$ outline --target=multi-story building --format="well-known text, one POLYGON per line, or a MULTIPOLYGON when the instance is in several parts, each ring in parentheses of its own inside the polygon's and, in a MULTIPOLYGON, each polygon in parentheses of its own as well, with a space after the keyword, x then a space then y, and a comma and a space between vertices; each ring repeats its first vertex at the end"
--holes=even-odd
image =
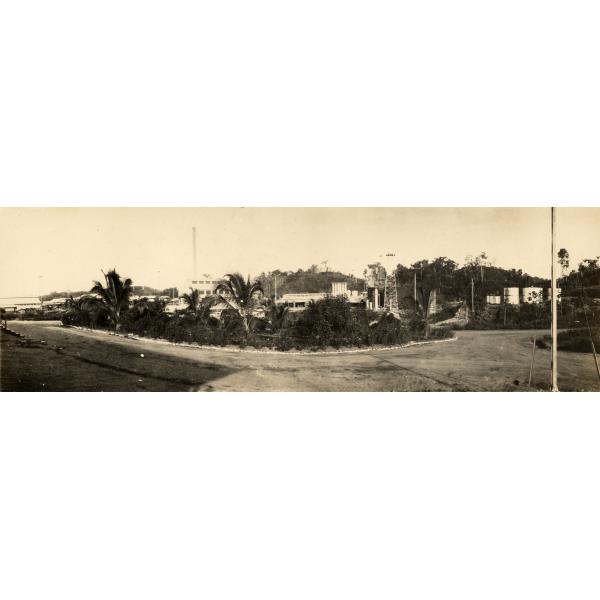
POLYGON ((180 295, 184 293, 188 293, 190 289, 195 289, 199 291, 200 296, 204 297, 209 296, 214 294, 217 286, 222 280, 211 276, 207 274, 203 274, 199 279, 187 279, 181 291, 180 289, 180 295))

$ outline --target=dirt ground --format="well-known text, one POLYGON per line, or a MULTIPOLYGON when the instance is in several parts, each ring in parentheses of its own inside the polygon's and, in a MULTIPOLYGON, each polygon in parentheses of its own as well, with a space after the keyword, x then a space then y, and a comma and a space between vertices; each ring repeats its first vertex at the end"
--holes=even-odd
MULTIPOLYGON (((533 331, 459 331, 456 340, 393 350, 366 350, 354 353, 326 354, 300 354, 243 352, 185 347, 147 340, 126 339, 101 332, 92 332, 63 327, 57 322, 25 322, 11 321, 8 328, 24 336, 20 338, 2 331, 0 353, 0 390, 5 391, 520 391, 527 390, 533 331)), ((559 388, 565 391, 600 391, 592 355, 559 352, 559 388)), ((532 390, 548 390, 550 376, 550 351, 536 349, 532 390)))

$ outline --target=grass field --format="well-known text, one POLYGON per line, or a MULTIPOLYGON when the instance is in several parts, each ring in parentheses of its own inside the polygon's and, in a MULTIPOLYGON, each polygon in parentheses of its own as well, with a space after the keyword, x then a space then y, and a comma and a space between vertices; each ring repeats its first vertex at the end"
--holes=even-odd
MULTIPOLYGON (((58 322, 12 322, 9 328, 23 335, 25 340, 2 332, 0 386, 3 391, 518 391, 527 390, 532 344, 532 331, 459 331, 456 340, 393 350, 368 350, 347 354, 304 354, 241 352, 186 347, 146 340, 133 340, 107 334, 62 327, 58 322)), ((600 390, 592 355, 561 352, 559 356, 559 386, 561 390, 600 390)), ((532 390, 548 390, 550 376, 550 351, 537 348, 532 390)))

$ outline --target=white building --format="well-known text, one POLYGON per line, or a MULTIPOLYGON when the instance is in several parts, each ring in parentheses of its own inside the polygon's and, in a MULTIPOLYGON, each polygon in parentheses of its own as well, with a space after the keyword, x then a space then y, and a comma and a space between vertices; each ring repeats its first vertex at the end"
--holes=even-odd
POLYGON ((27 310, 32 310, 41 309, 42 303, 39 297, 8 297, 6 298, 0 298, 0 308, 4 309, 7 312, 23 312, 27 310))
POLYGON ((332 296, 348 296, 347 281, 341 281, 339 282, 332 282, 332 296))
POLYGON ((222 280, 207 274, 205 274, 196 279, 187 279, 184 284, 183 289, 179 289, 179 294, 189 293, 190 288, 198 290, 201 297, 209 296, 214 294, 217 286, 222 280))
POLYGON ((342 297, 346 298, 350 305, 354 307, 364 305, 367 299, 367 294, 356 291, 347 289, 347 282, 332 282, 332 286, 331 293, 320 292, 304 293, 289 293, 284 295, 276 300, 276 305, 285 305, 289 307, 290 312, 297 312, 305 309, 311 301, 315 301, 322 300, 329 297, 342 297))
POLYGON ((43 308, 47 310, 57 310, 66 308, 66 305, 68 298, 63 297, 59 297, 48 301, 43 302, 43 308))
POLYGON ((276 304, 288 306, 290 312, 295 312, 304 310, 311 301, 317 301, 325 298, 329 295, 325 293, 288 293, 290 294, 285 294, 280 298, 276 300, 276 304))
POLYGON ((171 299, 166 303, 165 310, 168 313, 174 313, 183 310, 187 307, 187 303, 181 297, 179 298, 171 299))

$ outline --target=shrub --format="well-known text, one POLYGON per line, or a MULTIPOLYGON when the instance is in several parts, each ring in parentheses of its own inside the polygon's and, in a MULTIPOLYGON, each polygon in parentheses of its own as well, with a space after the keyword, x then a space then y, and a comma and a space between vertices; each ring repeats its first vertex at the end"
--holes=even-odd
POLYGON ((317 348, 331 346, 338 348, 344 345, 354 345, 365 342, 367 337, 367 329, 365 321, 360 322, 357 313, 353 312, 347 300, 342 297, 326 298, 315 302, 311 302, 299 318, 296 329, 297 337, 306 340, 306 345, 317 348))
POLYGON ((550 306, 548 302, 541 304, 524 304, 516 306, 512 305, 498 306, 489 306, 480 311, 465 324, 464 328, 470 330, 527 329, 546 329, 550 327, 550 306))
POLYGON ((40 321, 53 320, 62 320, 64 313, 63 311, 49 310, 47 311, 35 310, 23 312, 3 312, 0 318, 4 320, 40 321))
POLYGON ((451 328, 442 326, 440 327, 433 328, 430 330, 429 339, 448 339, 453 337, 453 332, 451 328))
MULTIPOLYGON (((250 324, 251 330, 248 336, 238 314, 233 311, 223 311, 220 321, 190 312, 171 315, 165 312, 162 304, 142 302, 137 303, 122 313, 121 331, 146 337, 161 338, 178 343, 194 343, 213 346, 236 345, 242 348, 249 346, 256 348, 274 348, 285 351, 295 348, 299 350, 309 349, 316 350, 324 348, 360 347, 374 344, 389 345, 402 344, 415 338, 415 332, 422 338, 423 321, 399 320, 389 313, 384 314, 352 309, 346 299, 337 297, 312 302, 303 313, 286 315, 285 327, 274 332, 265 319, 253 319, 250 324)), ((75 307, 63 314, 63 323, 88 327, 94 326, 93 315, 88 311, 75 307)), ((98 326, 110 327, 106 315, 95 316, 98 326)))
MULTIPOLYGON (((558 345, 558 350, 589 353, 593 352, 592 345, 588 331, 584 330, 571 330, 564 332, 560 332, 557 337, 558 345)), ((597 353, 600 350, 600 330, 597 329, 592 331, 592 336, 597 353)))
POLYGON ((408 342, 411 337, 409 328, 403 324, 390 313, 385 313, 378 321, 375 325, 371 326, 370 330, 369 342, 376 344, 389 345, 402 344, 408 342))

